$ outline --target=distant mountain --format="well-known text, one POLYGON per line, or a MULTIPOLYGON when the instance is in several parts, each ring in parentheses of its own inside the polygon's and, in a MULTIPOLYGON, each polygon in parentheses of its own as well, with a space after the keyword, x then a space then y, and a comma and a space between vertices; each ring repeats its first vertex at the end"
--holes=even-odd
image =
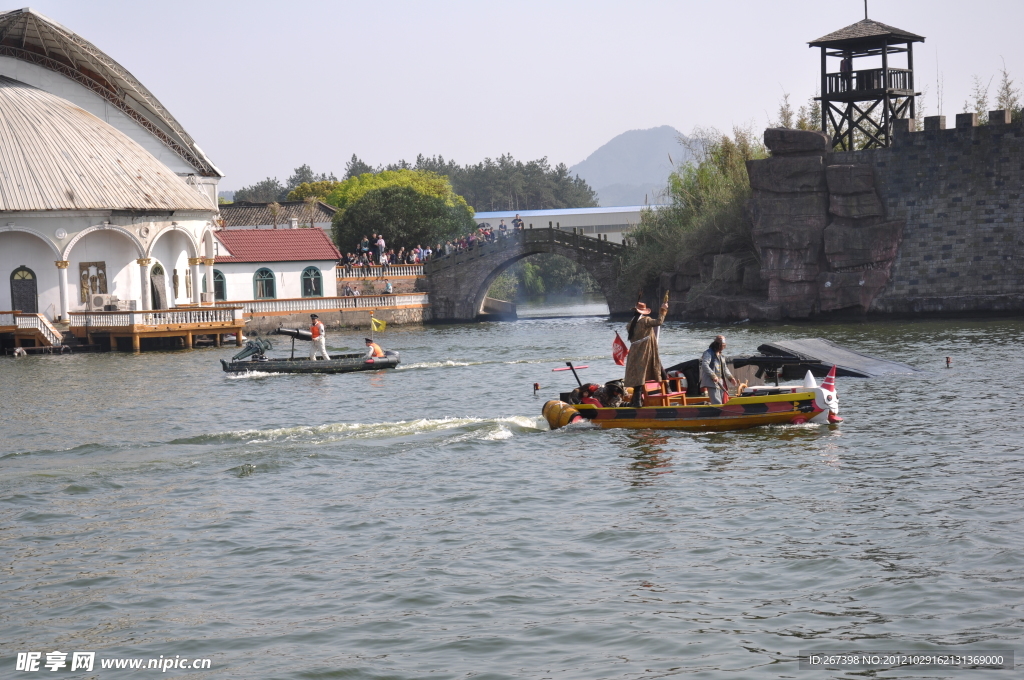
POLYGON ((594 152, 583 161, 571 167, 570 172, 583 178, 598 193, 600 206, 641 205, 647 203, 665 202, 664 197, 656 197, 666 188, 668 176, 678 164, 690 158, 687 150, 680 143, 681 133, 671 126, 666 125, 645 130, 631 130, 617 136, 594 152))

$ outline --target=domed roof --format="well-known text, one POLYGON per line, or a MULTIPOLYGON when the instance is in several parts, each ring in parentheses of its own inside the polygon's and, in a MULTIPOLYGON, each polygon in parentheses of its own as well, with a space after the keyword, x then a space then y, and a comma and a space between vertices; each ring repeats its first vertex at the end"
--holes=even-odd
POLYGON ((215 212, 215 208, 206 194, 188 184, 127 135, 67 100, 21 82, 0 75, 0 211, 85 210, 89 209, 112 210, 160 211, 195 210, 215 212))
POLYGON ((212 163, 180 124, 149 90, 121 65, 97 47, 77 34, 30 8, 0 12, 0 55, 31 63, 75 81, 99 96, 147 130, 186 162, 196 169, 198 175, 220 178, 224 174, 212 163))

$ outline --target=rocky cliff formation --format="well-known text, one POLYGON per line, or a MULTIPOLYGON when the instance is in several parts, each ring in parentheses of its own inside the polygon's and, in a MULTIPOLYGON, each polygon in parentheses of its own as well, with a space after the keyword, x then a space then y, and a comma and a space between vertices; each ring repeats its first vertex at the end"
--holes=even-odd
POLYGON ((902 238, 903 222, 886 219, 884 208, 876 190, 873 167, 866 165, 829 165, 829 138, 822 132, 769 128, 763 137, 772 157, 746 162, 752 192, 748 207, 752 241, 747 248, 681 261, 673 272, 662 274, 661 286, 676 293, 670 313, 679 318, 739 319, 764 320, 808 317, 817 313, 842 311, 865 312, 886 286, 902 238))

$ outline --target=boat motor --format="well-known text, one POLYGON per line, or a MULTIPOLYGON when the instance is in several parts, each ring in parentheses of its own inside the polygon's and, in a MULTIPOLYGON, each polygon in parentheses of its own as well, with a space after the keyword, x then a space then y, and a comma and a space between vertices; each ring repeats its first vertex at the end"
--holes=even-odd
POLYGON ((267 340, 256 338, 247 341, 242 350, 232 357, 232 361, 238 361, 251 356, 253 361, 267 361, 264 351, 273 349, 271 342, 267 340))

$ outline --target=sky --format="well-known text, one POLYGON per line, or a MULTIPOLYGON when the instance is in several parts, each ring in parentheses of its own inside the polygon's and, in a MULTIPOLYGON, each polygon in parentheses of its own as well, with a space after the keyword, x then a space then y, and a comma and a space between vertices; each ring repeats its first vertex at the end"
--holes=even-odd
MULTIPOLYGON (((774 117, 784 91, 797 106, 816 94, 821 57, 805 43, 864 18, 864 0, 602 1, 453 1, 203 0, 37 0, 29 6, 86 38, 119 62, 153 92, 226 175, 220 189, 233 190, 270 176, 285 180, 301 163, 340 176, 353 153, 372 165, 437 154, 464 164, 508 153, 523 161, 547 156, 551 163, 576 164, 622 131, 670 125, 687 134, 696 128, 764 127, 774 117)), ((951 0, 869 0, 869 18, 927 37, 915 47, 915 72, 926 115, 939 113, 937 80, 942 79, 942 113, 950 118, 962 110, 976 74, 995 92, 1003 62, 1018 86, 1024 86, 1024 1, 990 0, 969 5, 951 0)))

